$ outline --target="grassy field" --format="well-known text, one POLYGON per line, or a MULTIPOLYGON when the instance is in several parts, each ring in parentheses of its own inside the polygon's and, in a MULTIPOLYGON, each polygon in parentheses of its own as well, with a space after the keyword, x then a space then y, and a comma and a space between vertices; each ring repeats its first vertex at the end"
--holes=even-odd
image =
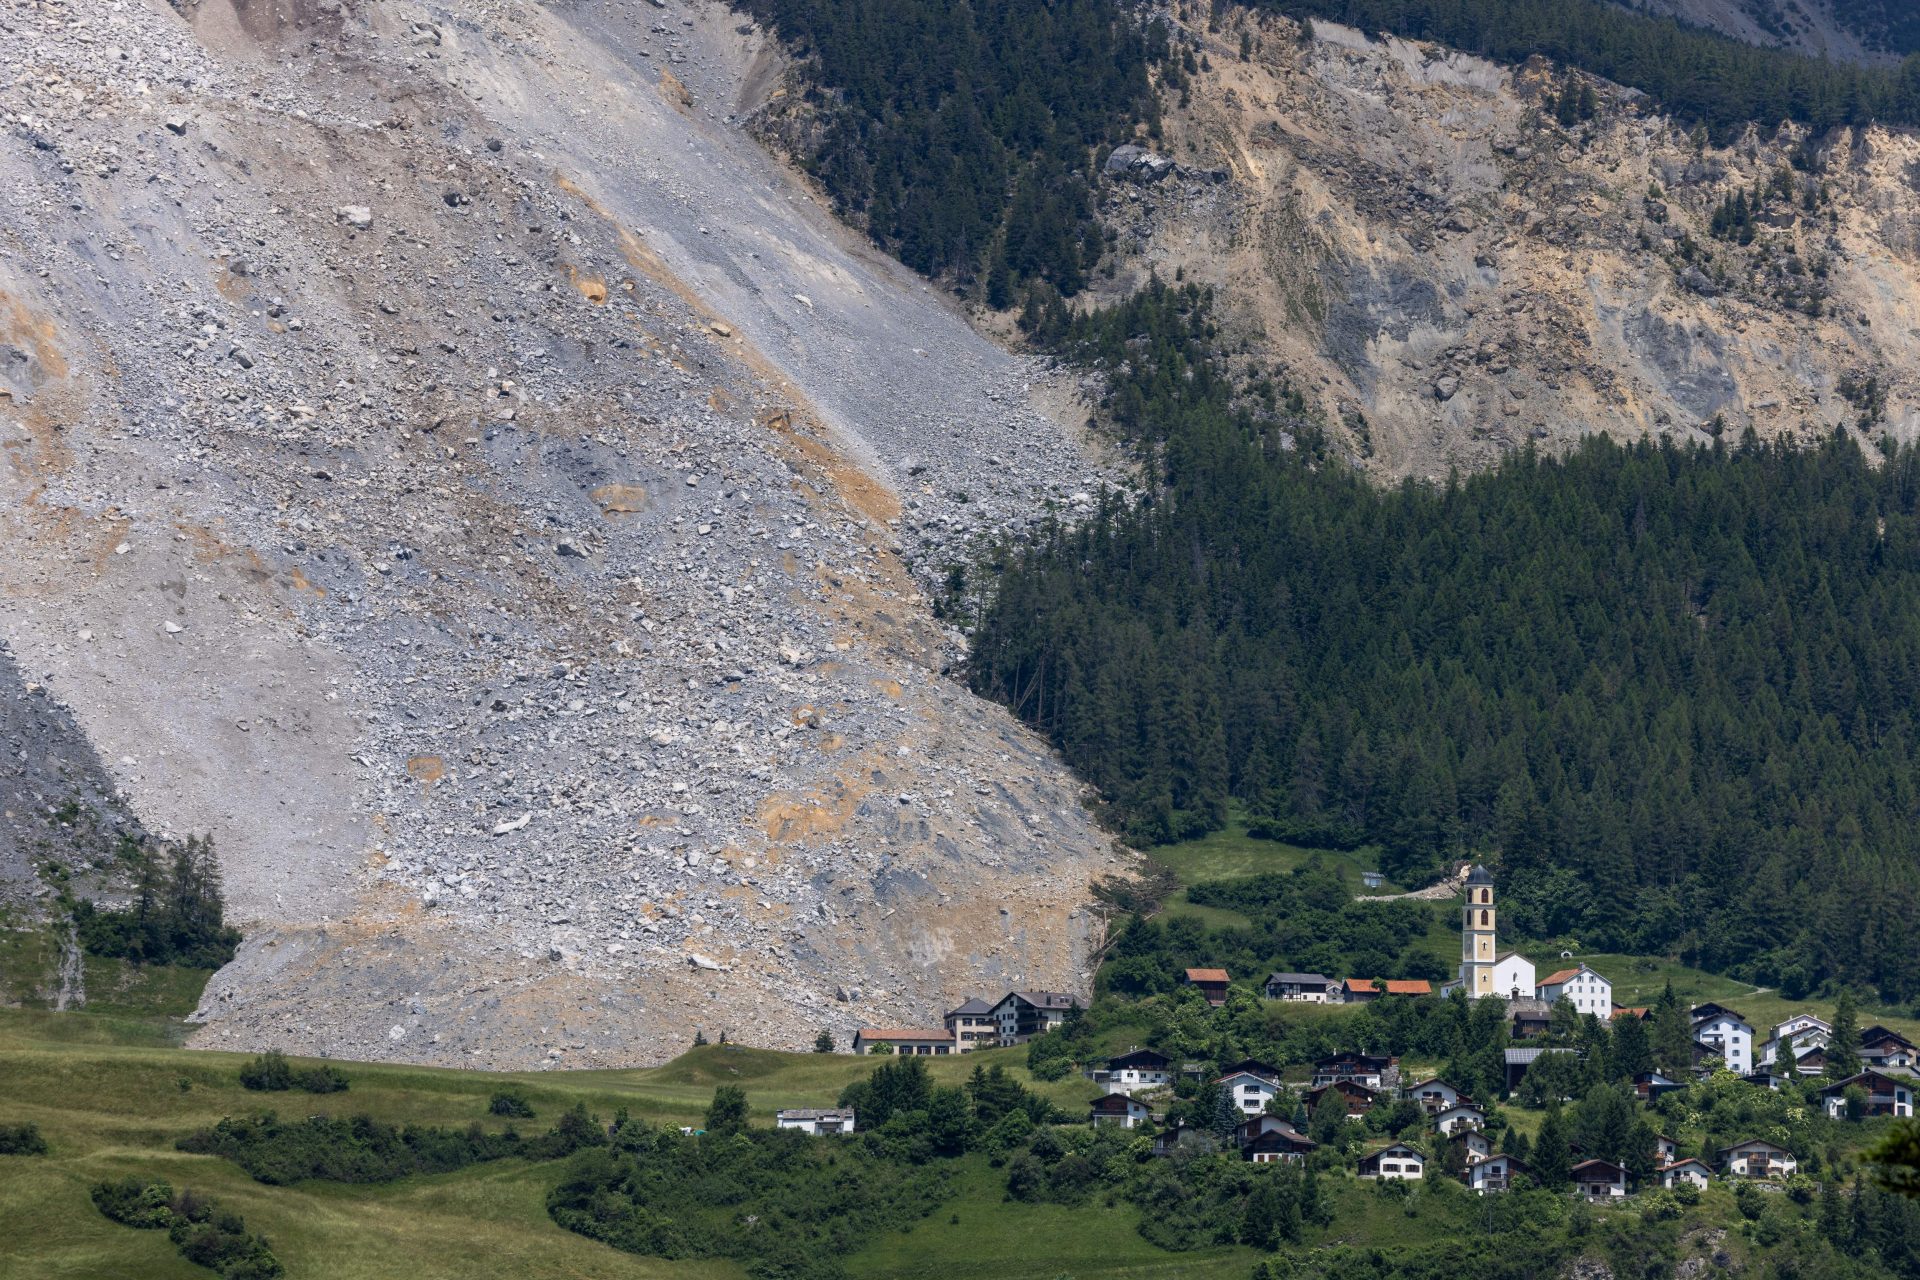
MULTIPOLYGON (((1251 922, 1240 912, 1190 903, 1184 886, 1207 881, 1243 879, 1257 875, 1287 873, 1313 858, 1347 870, 1358 889, 1360 872, 1378 869, 1377 850, 1369 846, 1356 851, 1316 850, 1248 836, 1245 815, 1236 811, 1222 830, 1194 840, 1148 849, 1148 859, 1172 871, 1183 887, 1163 902, 1162 911, 1169 916, 1192 916, 1209 928, 1244 927, 1251 922)), ((1395 891, 1391 885, 1380 892, 1395 891)))
MULTIPOLYGON (((847 1055, 786 1054, 712 1045, 650 1070, 502 1074, 344 1063, 353 1087, 345 1096, 261 1095, 240 1089, 236 1072, 247 1056, 177 1049, 177 1027, 165 1017, 0 1009, 0 1123, 35 1122, 52 1148, 46 1157, 0 1157, 0 1213, 11 1229, 0 1238, 0 1276, 205 1278, 209 1273, 182 1262, 162 1233, 134 1231, 105 1220, 87 1200, 92 1182, 133 1174, 158 1177, 205 1192, 243 1214, 250 1228, 266 1234, 291 1277, 459 1279, 480 1275, 577 1280, 604 1277, 737 1277, 741 1270, 729 1263, 669 1263, 627 1255, 554 1227, 544 1209, 553 1169, 509 1160, 452 1174, 369 1187, 308 1183, 293 1187, 263 1187, 221 1159, 177 1153, 175 1138, 228 1115, 258 1112, 360 1114, 396 1124, 499 1127, 486 1110, 492 1092, 510 1083, 523 1087, 537 1114, 522 1130, 540 1128, 578 1101, 607 1120, 619 1109, 663 1123, 698 1123, 717 1084, 738 1084, 763 1121, 780 1107, 832 1104, 845 1084, 869 1074, 876 1062, 847 1055)), ((926 1061, 936 1080, 957 1084, 978 1064, 999 1061, 1024 1082, 1076 1110, 1098 1091, 1081 1079, 1038 1085, 1025 1072, 1023 1050, 926 1061)), ((984 1185, 969 1189, 979 1207, 995 1198, 984 1185)), ((883 1259, 861 1274, 901 1274, 883 1259)), ((1149 1255, 1168 1257, 1140 1243, 1129 1227, 1121 1233, 1149 1255)), ((893 1256, 913 1242, 884 1241, 893 1256)), ((1003 1243, 1009 1257, 1020 1245, 1010 1234, 1003 1243)))

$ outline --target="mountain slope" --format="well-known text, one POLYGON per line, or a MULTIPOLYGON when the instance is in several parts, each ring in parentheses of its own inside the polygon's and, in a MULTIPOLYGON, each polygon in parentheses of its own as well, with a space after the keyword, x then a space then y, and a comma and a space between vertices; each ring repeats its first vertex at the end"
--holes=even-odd
POLYGON ((99 14, 40 8, 0 23, 11 78, 0 169, 14 198, 0 261, 3 639, 21 667, 63 701, 139 817, 156 831, 215 833, 247 946, 208 989, 202 1043, 505 1066, 664 1059, 697 1027, 783 1046, 872 1022, 923 1022, 966 992, 1082 981, 1091 931, 1088 884, 1114 860, 1066 772, 1035 737, 940 674, 957 647, 929 615, 910 565, 939 569, 978 527, 1015 524, 1100 479, 1098 459, 1027 403, 1032 370, 982 341, 908 273, 868 252, 728 121, 752 106, 779 63, 753 29, 709 4, 384 4, 148 0, 99 14))
POLYGON ((1920 21, 1901 0, 1617 0, 1625 9, 1671 17, 1756 45, 1789 49, 1815 57, 1866 62, 1887 61, 1920 48, 1920 21))
POLYGON ((1765 437, 1809 439, 1838 426, 1911 438, 1920 416, 1911 370, 1920 354, 1920 233, 1910 195, 1920 144, 1911 130, 1749 131, 1724 148, 1713 147, 1619 88, 1537 62, 1513 70, 1437 47, 1315 22, 1310 40, 1293 21, 1234 10, 1218 32, 1191 21, 1180 32, 1205 57, 1183 108, 1165 113, 1166 154, 1181 166, 1170 181, 1111 184, 1104 210, 1118 232, 1118 269, 1100 285, 1105 300, 1129 295, 1152 273, 1215 285, 1244 368, 1289 380, 1358 462, 1390 475, 1442 475, 1450 465, 1481 466, 1530 439, 1559 447, 1588 432, 1692 438, 1752 426, 1765 437), (1714 216, 1726 202, 1781 181, 1787 194, 1772 195, 1747 245, 1713 235, 1714 216), (1561 126, 1555 103, 1571 84, 1593 94, 1594 117, 1561 126))

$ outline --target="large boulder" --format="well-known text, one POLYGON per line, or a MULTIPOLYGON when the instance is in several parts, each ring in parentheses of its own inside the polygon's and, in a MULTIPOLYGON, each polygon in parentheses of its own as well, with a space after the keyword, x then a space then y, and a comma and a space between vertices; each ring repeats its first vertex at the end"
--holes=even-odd
POLYGON ((1173 161, 1136 144, 1122 144, 1111 153, 1104 167, 1104 172, 1107 177, 1148 183, 1156 182, 1173 172, 1175 166, 1173 161))

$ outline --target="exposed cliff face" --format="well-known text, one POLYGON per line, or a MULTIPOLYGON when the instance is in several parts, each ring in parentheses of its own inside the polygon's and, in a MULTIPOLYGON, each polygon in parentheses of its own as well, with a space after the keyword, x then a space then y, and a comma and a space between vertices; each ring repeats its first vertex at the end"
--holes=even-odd
POLYGON ((1623 7, 1639 12, 1669 17, 1763 47, 1775 47, 1839 61, 1882 62, 1895 59, 1900 51, 1889 43, 1890 29, 1900 22, 1905 0, 1849 0, 1836 6, 1834 0, 1614 0, 1623 7))
POLYGON ((1028 401, 1034 370, 979 339, 912 276, 864 249, 734 125, 778 71, 778 54, 718 4, 343 3, 332 0, 140 0, 120 7, 43 2, 0 19, 0 173, 9 197, 0 237, 0 638, 150 829, 215 834, 247 945, 209 989, 200 1043, 504 1066, 657 1062, 682 1048, 695 1029, 788 1048, 869 1022, 922 1023, 967 993, 1083 984, 1093 934, 1089 885, 1115 862, 1069 775, 1032 735, 943 675, 957 641, 932 618, 913 564, 935 572, 975 530, 1016 524, 1100 479, 1098 460, 1028 401))
POLYGON ((1711 432, 1802 438, 1841 427, 1909 438, 1919 425, 1920 216, 1914 210, 1920 138, 1878 129, 1810 139, 1787 128, 1712 149, 1648 110, 1639 96, 1593 80, 1594 118, 1565 128, 1554 122, 1562 74, 1542 64, 1513 71, 1443 50, 1318 23, 1310 40, 1285 19, 1256 20, 1237 10, 1212 33, 1200 13, 1184 27, 1208 55, 1185 107, 1168 111, 1163 149, 1182 169, 1159 183, 1113 182, 1107 212, 1119 231, 1120 268, 1101 290, 1118 297, 1153 272, 1216 284, 1248 365, 1284 371, 1357 460, 1388 475, 1440 475, 1450 466, 1480 466, 1531 440, 1553 448, 1593 431, 1709 440, 1711 432), (1712 235, 1713 216, 1726 199, 1780 178, 1788 194, 1768 198, 1746 245, 1712 235), (1239 60, 1241 21, 1255 33, 1253 58, 1239 60))

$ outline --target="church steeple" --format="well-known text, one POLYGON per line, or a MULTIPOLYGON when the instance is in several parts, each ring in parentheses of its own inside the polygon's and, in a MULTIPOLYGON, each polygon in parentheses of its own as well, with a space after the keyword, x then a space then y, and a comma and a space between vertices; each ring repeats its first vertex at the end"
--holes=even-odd
POLYGON ((1476 999, 1493 993, 1493 974, 1496 957, 1496 915, 1493 900, 1493 877, 1483 866, 1475 864, 1465 879, 1466 892, 1462 926, 1463 947, 1459 978, 1468 997, 1476 999))

